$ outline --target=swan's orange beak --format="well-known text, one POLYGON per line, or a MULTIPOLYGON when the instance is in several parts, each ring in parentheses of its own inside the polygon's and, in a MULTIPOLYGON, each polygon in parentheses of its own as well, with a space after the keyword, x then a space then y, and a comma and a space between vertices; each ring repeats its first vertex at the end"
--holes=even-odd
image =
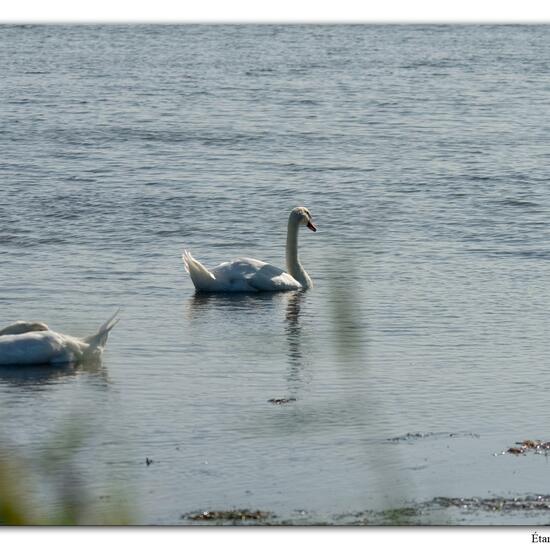
POLYGON ((317 230, 316 226, 315 226, 312 221, 308 222, 307 226, 311 231, 316 232, 317 230))

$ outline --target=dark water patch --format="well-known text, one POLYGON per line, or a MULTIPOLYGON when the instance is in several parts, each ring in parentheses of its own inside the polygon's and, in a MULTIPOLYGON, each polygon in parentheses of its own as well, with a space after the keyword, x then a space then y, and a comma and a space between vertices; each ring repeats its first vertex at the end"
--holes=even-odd
POLYGON ((275 69, 270 67, 265 67, 267 68, 261 68, 246 70, 244 74, 247 76, 253 76, 251 77, 270 75, 275 72, 275 69))
MULTIPOLYGON (((288 69, 288 75, 293 77, 296 75, 305 75, 308 71, 312 71, 323 68, 322 65, 316 66, 309 64, 299 67, 293 67, 288 69)), ((349 60, 342 58, 341 61, 342 66, 349 63, 349 60)))
POLYGON ((466 66, 462 59, 452 59, 449 58, 445 59, 439 59, 421 60, 412 62, 405 65, 400 66, 400 68, 414 70, 418 69, 431 68, 457 68, 466 66))
MULTIPOLYGON (((395 107, 399 106, 399 103, 394 101, 383 100, 379 100, 374 104, 378 107, 395 107)), ((385 121, 381 121, 379 122, 383 122, 385 121)))
MULTIPOLYGON (((484 256, 488 258, 503 259, 507 259, 511 261, 515 259, 519 259, 537 261, 541 260, 544 261, 550 260, 550 251, 542 250, 498 250, 494 248, 480 247, 466 249, 463 252, 467 254, 472 254, 484 256)), ((486 241, 490 240, 489 238, 480 236, 479 239, 472 238, 467 240, 473 242, 486 241)))
POLYGON ((192 234, 192 231, 189 230, 189 228, 179 228, 181 229, 167 230, 163 230, 155 231, 154 233, 158 236, 162 237, 166 237, 177 236, 184 237, 188 236, 192 234))
POLYGON ((484 182, 493 180, 496 179, 492 176, 470 176, 470 180, 475 182, 476 181, 484 182))
POLYGON ((216 242, 213 247, 217 249, 234 249, 236 250, 240 248, 251 247, 256 245, 258 241, 246 240, 229 240, 231 241, 220 242, 216 242))
POLYGON ((38 101, 40 101, 35 98, 22 98, 18 99, 14 99, 8 100, 6 102, 7 105, 25 105, 38 102, 38 101))
POLYGON ((269 133, 265 132, 257 132, 248 134, 239 133, 228 135, 223 135, 207 137, 196 136, 204 146, 230 146, 244 144, 255 143, 259 140, 264 141, 269 140, 273 140, 273 136, 269 133))
POLYGON ((72 241, 70 238, 41 236, 41 237, 34 236, 12 235, 5 240, 0 237, 0 242, 7 244, 12 248, 16 249, 19 248, 25 249, 26 248, 31 248, 43 246, 58 245, 66 244, 72 241))
POLYGON ((520 199, 508 198, 506 199, 500 200, 494 202, 503 206, 508 206, 526 208, 535 208, 540 206, 541 204, 530 201, 520 199))
POLYGON ((96 167, 86 170, 86 172, 87 172, 95 174, 108 174, 113 172, 114 171, 110 168, 104 167, 96 167))
POLYGON ((481 437, 477 434, 472 432, 415 432, 413 433, 407 433, 403 435, 386 439, 385 441, 393 443, 404 442, 413 442, 424 439, 458 438, 462 437, 477 438, 481 437))
POLYGON ((309 172, 313 173, 334 172, 343 172, 366 173, 376 171, 376 168, 372 167, 362 167, 350 165, 341 165, 339 166, 335 165, 329 166, 300 164, 291 162, 275 166, 279 168, 284 168, 294 172, 309 172))
POLYGON ((309 99, 295 99, 297 100, 292 100, 287 103, 292 104, 296 104, 306 106, 318 106, 322 104, 322 102, 317 100, 309 99))
MULTIPOLYGON (((125 142, 138 141, 151 142, 176 143, 184 143, 193 140, 192 136, 183 131, 177 131, 166 129, 158 129, 160 130, 142 128, 142 124, 130 127, 115 125, 114 124, 97 129, 88 131, 85 135, 89 138, 93 138, 99 142, 107 141, 114 142, 125 142)), ((71 140, 73 135, 80 140, 80 131, 70 130, 72 131, 58 131, 59 137, 65 140, 71 140)))
POLYGON ((9 243, 13 241, 18 241, 16 240, 20 239, 20 235, 16 234, 14 234, 2 233, 4 232, 0 233, 0 243, 9 243))
POLYGON ((514 250, 507 251, 509 250, 500 251, 496 250, 489 253, 489 255, 496 257, 509 258, 520 258, 532 260, 550 260, 550 250, 520 250, 512 251, 514 250))
POLYGON ((44 217, 49 218, 54 218, 58 220, 70 220, 79 219, 83 214, 83 208, 80 212, 74 211, 65 211, 61 209, 54 209, 53 211, 49 211, 44 213, 44 217))
POLYGON ((83 183, 93 183, 97 181, 97 179, 95 178, 88 178, 78 175, 69 175, 62 178, 63 181, 65 181, 83 183))

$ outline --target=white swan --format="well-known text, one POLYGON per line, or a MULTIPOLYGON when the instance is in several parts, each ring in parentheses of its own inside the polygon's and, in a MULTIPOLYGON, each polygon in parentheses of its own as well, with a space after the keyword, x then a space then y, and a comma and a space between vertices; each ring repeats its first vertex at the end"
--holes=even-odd
POLYGON ((110 330, 118 323, 117 312, 101 326, 96 334, 82 339, 58 333, 51 330, 44 323, 36 322, 19 321, 0 330, 0 365, 36 365, 76 363, 86 360, 100 357, 107 340, 110 330))
POLYGON ((298 232, 300 225, 304 225, 314 232, 318 229, 313 223, 311 214, 306 207, 296 207, 291 211, 288 222, 286 249, 286 260, 288 272, 259 260, 248 258, 240 258, 229 262, 225 262, 209 270, 191 256, 189 252, 185 250, 182 257, 186 270, 189 274, 195 287, 198 291, 219 292, 247 292, 270 291, 285 291, 309 288, 313 286, 312 281, 298 260, 297 246, 298 242, 298 232))

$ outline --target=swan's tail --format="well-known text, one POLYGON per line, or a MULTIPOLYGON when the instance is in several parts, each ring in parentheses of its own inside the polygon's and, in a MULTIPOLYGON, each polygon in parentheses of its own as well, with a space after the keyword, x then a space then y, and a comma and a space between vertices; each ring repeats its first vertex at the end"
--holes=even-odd
POLYGON ((102 325, 101 326, 96 334, 90 336, 83 339, 89 346, 88 352, 102 351, 106 344, 108 337, 109 333, 113 327, 117 324, 119 320, 117 316, 121 309, 118 309, 113 316, 102 325))
POLYGON ((216 280, 214 275, 198 261, 192 257, 191 253, 185 250, 182 257, 185 269, 189 274, 196 289, 199 290, 207 290, 212 286, 212 282, 216 280))

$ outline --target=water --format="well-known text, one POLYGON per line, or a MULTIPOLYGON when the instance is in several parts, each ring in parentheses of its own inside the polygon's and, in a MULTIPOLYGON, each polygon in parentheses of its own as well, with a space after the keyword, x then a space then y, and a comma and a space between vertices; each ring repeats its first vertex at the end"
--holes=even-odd
MULTIPOLYGON (((550 264, 549 126, 544 116, 550 104, 550 37, 547 26, 146 26, 0 26, 1 103, 0 325, 22 318, 43 320, 55 329, 75 335, 89 335, 121 305, 121 321, 111 335, 102 365, 46 371, 3 369, 0 375, 0 413, 4 450, 39 459, 74 418, 82 425, 83 443, 75 459, 90 505, 100 511, 117 489, 133 504, 136 523, 182 523, 181 514, 206 509, 255 508, 298 522, 301 509, 318 521, 338 522, 339 513, 400 506, 437 497, 510 496, 549 492, 547 460, 542 456, 498 455, 523 438, 550 439, 547 397, 550 386, 548 327, 550 264), (311 210, 320 231, 300 234, 300 256, 316 287, 306 293, 253 296, 196 296, 179 256, 185 247, 207 266, 244 254, 283 266, 286 219, 291 208, 302 203, 311 210), (295 399, 278 406, 269 399, 295 399)), ((492 521, 516 524, 517 518, 503 514, 492 521)), ((48 511, 60 505, 52 496, 48 511)))

